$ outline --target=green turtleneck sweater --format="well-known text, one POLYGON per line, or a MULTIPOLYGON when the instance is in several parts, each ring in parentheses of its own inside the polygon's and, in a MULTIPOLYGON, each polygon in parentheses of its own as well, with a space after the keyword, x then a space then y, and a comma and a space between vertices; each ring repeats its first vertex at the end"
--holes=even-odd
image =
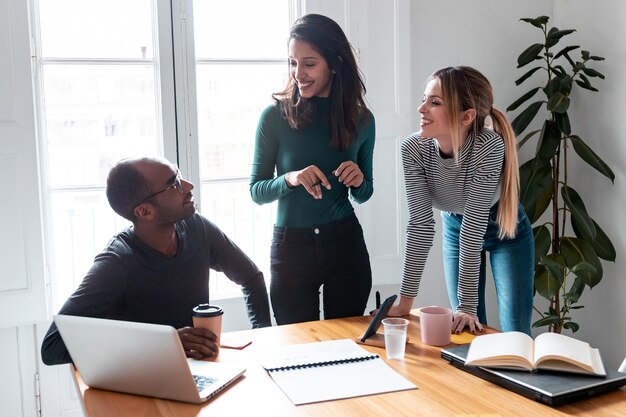
POLYGON ((251 197, 258 205, 278 200, 278 205, 276 226, 295 227, 310 227, 324 224, 344 218, 355 212, 348 198, 358 203, 366 202, 373 194, 373 179, 372 174, 375 137, 375 126, 374 117, 370 114, 369 121, 361 123, 356 141, 347 150, 338 150, 330 146, 330 131, 328 119, 329 99, 316 97, 315 102, 316 112, 313 123, 308 128, 293 130, 282 116, 278 104, 271 105, 262 112, 256 133, 256 139, 250 187, 251 197), (330 177, 331 190, 327 190, 322 186, 322 199, 316 200, 301 186, 289 188, 284 178, 286 173, 303 169, 314 164, 328 176, 343 162, 349 160, 355 162, 364 174, 364 180, 360 187, 346 187, 333 176, 330 177))

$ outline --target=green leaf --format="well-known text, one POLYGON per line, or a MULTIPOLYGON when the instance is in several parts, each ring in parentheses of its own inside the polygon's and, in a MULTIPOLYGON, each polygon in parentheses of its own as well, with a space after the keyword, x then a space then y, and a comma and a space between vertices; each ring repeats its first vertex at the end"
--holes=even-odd
POLYGON ((535 211, 533 223, 536 222, 552 203, 553 191, 552 182, 546 186, 543 192, 539 197, 535 205, 535 211))
POLYGON ((575 71, 576 68, 576 65, 572 59, 569 55, 568 53, 563 54, 563 55, 567 60, 575 71))
POLYGON ((530 46, 524 51, 520 54, 517 60, 518 64, 517 68, 520 68, 535 60, 535 59, 539 59, 539 55, 543 48, 543 44, 536 43, 530 46))
POLYGON ((572 273, 578 274, 577 275, 582 272, 587 273, 596 274, 597 272, 594 266, 587 262, 583 261, 575 265, 570 269, 572 273))
POLYGON ((557 27, 553 27, 551 28, 550 28, 545 39, 545 44, 544 46, 549 49, 550 48, 554 46, 558 43, 559 39, 551 37, 552 34, 558 32, 558 28, 557 27))
POLYGON ((551 254, 546 256, 542 254, 539 258, 538 264, 543 266, 553 278, 559 281, 561 286, 565 278, 566 270, 565 259, 561 255, 557 254, 551 254))
POLYGON ((578 302, 583 293, 585 288, 585 284, 584 279, 580 277, 576 277, 570 289, 567 293, 563 294, 563 299, 569 304, 568 307, 570 309, 575 308, 570 305, 578 302))
POLYGON ((559 91, 560 81, 560 75, 549 80, 543 90, 546 96, 546 97, 551 98, 554 93, 558 91, 559 91))
POLYGON ((565 278, 565 259, 559 254, 548 254, 550 255, 540 257, 540 261, 536 267, 535 278, 535 288, 540 295, 547 299, 556 296, 559 292, 565 278))
POLYGON ((538 217, 542 214, 545 207, 539 212, 538 202, 547 191, 551 197, 552 191, 552 171, 550 163, 538 169, 533 169, 534 160, 530 159, 520 167, 520 199, 529 217, 531 223, 534 223, 538 217))
POLYGON ((578 331, 580 326, 576 322, 568 321, 570 322, 566 322, 563 324, 563 328, 570 330, 574 333, 578 331))
POLYGON ((544 123, 540 137, 537 145, 537 149, 533 167, 536 169, 550 163, 551 160, 559 148, 561 137, 561 133, 559 130, 556 122, 548 119, 544 121, 544 123))
POLYGON ((545 101, 538 101, 531 104, 514 119, 512 123, 513 128, 516 136, 521 134, 527 127, 532 121, 545 101))
POLYGON ((561 287, 561 284, 558 279, 557 279, 548 273, 547 269, 542 266, 537 266, 535 273, 535 289, 539 295, 548 300, 558 294, 561 287))
POLYGON ((571 141, 574 149, 579 156, 588 164, 614 183, 615 175, 611 169, 578 135, 573 135, 569 137, 571 141))
POLYGON ((518 141, 517 146, 518 150, 519 149, 533 136, 541 131, 542 130, 535 130, 526 134, 522 139, 518 141))
POLYGON ((513 111, 519 107, 522 104, 536 94, 536 93, 540 88, 540 86, 529 91, 522 96, 509 106, 506 110, 507 112, 509 111, 513 111))
POLYGON ((517 80, 515 82, 516 85, 520 85, 522 83, 531 76, 538 70, 542 68, 543 67, 535 67, 526 73, 521 77, 517 80))
POLYGON ((566 207, 570 210, 572 217, 576 217, 577 220, 582 232, 583 233, 594 238, 596 237, 596 231, 592 220, 587 212, 581 197, 574 189, 568 186, 563 186, 561 189, 561 195, 565 203, 566 207))
POLYGON ((562 113, 555 113, 555 116, 558 127, 561 132, 566 135, 570 135, 571 133, 571 126, 567 111, 562 113))
POLYGON ((542 266, 536 266, 535 276, 534 281, 534 285, 537 292, 543 297, 549 300, 552 297, 556 296, 560 288, 560 282, 554 277, 542 266))
POLYGON ((562 77, 561 76, 558 88, 559 92, 567 96, 569 96, 570 92, 571 92, 573 79, 570 75, 566 75, 562 77))
POLYGON ((566 47, 560 51, 554 56, 554 60, 558 59, 559 57, 572 51, 580 47, 581 46, 570 46, 566 47))
POLYGON ((597 270, 594 274, 586 271, 579 271, 578 276, 582 277, 587 285, 591 288, 598 284, 601 280, 603 275, 603 269, 599 259, 589 242, 580 238, 562 237, 560 244, 560 251, 566 261, 568 268, 572 268, 577 264, 584 261, 590 264, 597 270))
POLYGON ((605 76, 601 73, 593 69, 584 67, 583 70, 583 71, 587 76, 592 77, 598 77, 602 79, 605 79, 605 76))
POLYGON ((595 239, 584 233, 576 218, 572 216, 571 221, 572 228, 576 236, 589 242, 598 257, 605 260, 614 262, 616 258, 616 251, 610 239, 597 223, 592 219, 596 231, 596 235, 595 239))
POLYGON ((559 40, 563 37, 576 31, 573 29, 563 30, 559 30, 556 28, 552 28, 547 37, 550 40, 554 40, 558 41, 559 40))
POLYGON ((594 87, 589 83, 584 83, 579 80, 574 81, 581 87, 587 89, 591 91, 598 92, 599 90, 594 87))
POLYGON ((577 81, 577 84, 584 88, 588 89, 592 91, 599 91, 594 87, 593 87, 590 81, 583 73, 580 73, 578 74, 582 81, 582 83, 577 81))
POLYGON ((547 109, 552 112, 559 113, 563 113, 568 110, 570 101, 569 97, 565 95, 560 92, 556 92, 551 97, 548 102, 547 109))
POLYGON ((557 315, 550 315, 535 321, 532 325, 533 328, 540 327, 558 325, 560 322, 560 317, 557 315))
POLYGON ((559 77, 563 77, 567 76, 567 71, 560 65, 556 65, 552 67, 554 73, 559 77))
POLYGON ((538 264, 539 260, 541 256, 545 256, 551 248, 551 237, 550 232, 547 226, 541 225, 533 228, 534 239, 535 245, 535 264, 538 264))
POLYGON ((549 17, 545 16, 540 16, 536 18, 521 18, 520 20, 531 24, 536 27, 541 28, 548 23, 549 19, 549 17))

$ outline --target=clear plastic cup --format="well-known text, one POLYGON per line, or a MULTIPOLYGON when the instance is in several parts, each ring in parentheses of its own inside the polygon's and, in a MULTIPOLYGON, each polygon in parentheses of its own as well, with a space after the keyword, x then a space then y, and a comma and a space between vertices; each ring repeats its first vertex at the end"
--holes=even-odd
POLYGON ((384 327, 384 334, 386 353, 388 359, 403 359, 405 354, 405 350, 407 338, 407 332, 409 320, 401 318, 386 318, 381 321, 384 327))

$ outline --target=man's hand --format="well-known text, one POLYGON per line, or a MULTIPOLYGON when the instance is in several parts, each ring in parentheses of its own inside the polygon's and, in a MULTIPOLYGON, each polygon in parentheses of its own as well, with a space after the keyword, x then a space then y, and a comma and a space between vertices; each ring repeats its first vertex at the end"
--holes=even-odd
POLYGON ((215 343, 216 339, 216 335, 209 330, 204 328, 185 327, 177 330, 178 334, 187 357, 195 359, 201 359, 216 356, 219 350, 219 346, 215 343))

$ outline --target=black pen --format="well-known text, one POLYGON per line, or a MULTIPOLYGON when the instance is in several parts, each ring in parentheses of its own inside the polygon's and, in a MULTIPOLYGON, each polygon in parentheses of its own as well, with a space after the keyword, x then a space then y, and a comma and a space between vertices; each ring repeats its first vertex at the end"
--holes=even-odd
POLYGON ((376 309, 379 309, 381 304, 380 293, 379 291, 376 291, 375 295, 376 299, 376 309))

